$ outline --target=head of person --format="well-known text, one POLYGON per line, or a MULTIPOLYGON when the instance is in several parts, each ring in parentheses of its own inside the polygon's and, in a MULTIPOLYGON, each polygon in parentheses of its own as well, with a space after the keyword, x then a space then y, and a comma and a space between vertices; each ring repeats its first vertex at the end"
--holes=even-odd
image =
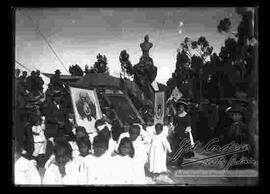
POLYGON ((180 101, 178 102, 176 108, 177 106, 177 113, 180 114, 187 111, 187 103, 183 101, 180 101))
POLYGON ((68 119, 72 124, 76 124, 75 123, 74 113, 69 113, 68 115, 68 119))
POLYGON ((140 125, 134 124, 130 127, 129 136, 130 134, 130 139, 131 141, 135 141, 140 134, 140 130, 141 130, 139 126, 140 125))
POLYGON ((97 157, 99 157, 103 155, 108 149, 108 141, 105 139, 106 138, 100 135, 98 135, 94 137, 93 144, 94 155, 97 157))
POLYGON ((95 127, 98 132, 102 130, 106 125, 106 121, 103 119, 99 119, 95 121, 95 127))
POLYGON ((22 73, 23 77, 27 77, 27 71, 23 71, 22 73))
POLYGON ((239 122, 242 121, 243 116, 242 113, 242 112, 237 111, 233 111, 232 113, 231 111, 231 116, 233 121, 235 122, 239 122))
POLYGON ((125 122, 123 127, 124 131, 125 132, 129 132, 130 128, 130 124, 127 122, 125 122))
POLYGON ((145 41, 149 41, 149 36, 147 35, 145 35, 144 38, 145 41))
POLYGON ((37 70, 36 72, 36 76, 40 76, 40 70, 37 70))
POLYGON ((132 159, 134 155, 134 148, 131 140, 129 139, 131 138, 126 137, 122 139, 121 139, 118 149, 119 154, 123 156, 130 156, 132 159))
POLYGON ((157 123, 155 126, 155 131, 158 136, 162 131, 163 129, 163 125, 161 123, 157 123))
POLYGON ((85 137, 82 137, 78 139, 77 139, 76 143, 77 143, 79 149, 80 155, 84 157, 88 155, 91 148, 91 143, 88 137, 87 136, 83 136, 85 137))
POLYGON ((85 128, 82 126, 78 126, 74 128, 77 129, 75 131, 76 135, 76 139, 78 139, 84 137, 88 137, 88 135, 85 128))
POLYGON ((168 116, 167 116, 165 117, 164 118, 164 125, 169 125, 170 124, 170 120, 168 116))
POLYGON ((60 76, 61 73, 59 69, 58 68, 55 72, 55 76, 56 75, 60 76))
POLYGON ((20 69, 16 69, 15 72, 15 76, 16 78, 20 76, 20 71, 21 73, 20 69))
POLYGON ((149 116, 147 117, 146 118, 146 125, 148 126, 152 126, 153 122, 153 119, 149 116))
POLYGON ((106 125, 102 130, 97 133, 102 136, 103 136, 108 142, 111 137, 111 133, 108 127, 106 125))
POLYGON ((34 71, 32 71, 31 74, 32 78, 34 76, 36 76, 36 72, 34 71))
POLYGON ((231 118, 233 122, 238 122, 243 121, 243 119, 245 108, 240 105, 236 105, 234 106, 230 109, 229 109, 228 113, 229 111, 231 118))
POLYGON ((60 141, 55 144, 53 152, 54 152, 56 164, 60 167, 62 167, 66 165, 71 159, 72 161, 72 149, 69 143, 65 141, 60 141))

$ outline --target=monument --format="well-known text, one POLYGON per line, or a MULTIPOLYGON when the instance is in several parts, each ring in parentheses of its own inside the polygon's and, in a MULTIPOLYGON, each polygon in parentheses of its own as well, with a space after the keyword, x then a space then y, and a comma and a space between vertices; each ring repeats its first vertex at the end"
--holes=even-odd
POLYGON ((142 55, 138 64, 135 65, 133 69, 134 71, 134 80, 136 84, 140 87, 148 99, 151 99, 153 96, 151 92, 151 84, 155 79, 157 75, 157 68, 158 67, 154 66, 153 60, 149 55, 149 50, 153 47, 153 43, 149 42, 149 37, 147 34, 144 38, 144 43, 143 41, 140 45, 140 47, 142 51, 142 55))

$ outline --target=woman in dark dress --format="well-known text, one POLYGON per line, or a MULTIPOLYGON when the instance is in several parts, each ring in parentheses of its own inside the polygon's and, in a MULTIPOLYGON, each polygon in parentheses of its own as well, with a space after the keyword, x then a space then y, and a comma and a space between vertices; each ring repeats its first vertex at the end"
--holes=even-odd
POLYGON ((177 114, 174 116, 173 121, 174 129, 172 151, 173 149, 173 155, 176 156, 177 155, 177 160, 176 160, 178 165, 181 169, 182 166, 181 165, 183 161, 183 158, 189 158, 194 156, 194 153, 190 151, 191 152, 183 152, 179 155, 178 156, 177 153, 177 151, 179 151, 181 145, 185 140, 189 140, 189 136, 188 132, 191 131, 191 116, 186 112, 188 107, 187 103, 184 99, 180 99, 177 103, 176 106, 177 110, 177 114))

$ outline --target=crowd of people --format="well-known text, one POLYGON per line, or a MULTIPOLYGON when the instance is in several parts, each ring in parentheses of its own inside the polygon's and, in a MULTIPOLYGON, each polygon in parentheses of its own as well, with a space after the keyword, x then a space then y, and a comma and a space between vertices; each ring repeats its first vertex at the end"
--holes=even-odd
MULTIPOLYGON (((108 115, 104 114, 102 119, 96 120, 92 130, 81 126, 77 126, 75 120, 74 113, 66 109, 61 102, 63 96, 59 88, 63 86, 59 82, 60 71, 56 71, 51 80, 50 86, 48 90, 53 90, 50 94, 50 98, 46 98, 42 105, 32 107, 31 111, 25 111, 23 106, 16 106, 15 131, 15 140, 14 144, 15 152, 14 175, 15 184, 40 184, 49 185, 53 184, 64 185, 94 185, 99 184, 103 185, 110 184, 147 184, 146 173, 150 173, 153 181, 162 173, 167 173, 167 167, 169 159, 172 158, 176 161, 177 168, 182 169, 183 158, 189 158, 195 156, 192 151, 182 154, 175 158, 175 156, 182 141, 189 138, 190 131, 194 133, 197 140, 199 132, 193 121, 194 115, 190 114, 187 100, 182 98, 175 103, 175 113, 164 117, 164 123, 154 123, 152 118, 147 119, 145 123, 141 123, 139 119, 134 118, 124 124, 124 128, 118 129, 120 126, 116 125, 109 119, 108 115), (114 136, 114 130, 121 131, 118 136, 114 136), (40 169, 45 170, 42 174, 40 169)), ((216 133, 224 144, 232 140, 241 143, 248 142, 249 135, 247 132, 246 125, 243 120, 243 110, 239 107, 234 107, 226 111, 226 113, 232 113, 230 123, 225 125, 219 124, 223 129, 218 129, 216 133)), ((27 73, 23 72, 23 75, 19 77, 19 71, 16 71, 16 83, 23 87, 24 95, 31 95, 35 96, 39 94, 44 95, 42 86, 44 83, 39 75, 39 71, 33 72, 27 78, 27 73)))
POLYGON ((23 75, 20 75, 21 73, 20 69, 16 69, 15 74, 16 86, 20 95, 26 96, 28 94, 35 96, 41 95, 43 92, 43 88, 44 82, 42 78, 40 76, 40 70, 32 71, 30 76, 27 75, 27 71, 23 71, 22 74, 23 75))

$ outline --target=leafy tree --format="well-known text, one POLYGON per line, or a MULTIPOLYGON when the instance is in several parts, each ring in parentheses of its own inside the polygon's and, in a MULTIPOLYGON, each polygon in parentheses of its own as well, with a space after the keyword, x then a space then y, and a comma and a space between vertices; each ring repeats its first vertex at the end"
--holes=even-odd
POLYGON ((107 65, 108 64, 107 61, 107 57, 104 55, 98 54, 96 58, 97 58, 97 60, 94 64, 89 70, 88 66, 86 70, 90 73, 104 73, 109 74, 109 69, 107 65))
MULTIPOLYGON (((229 38, 225 40, 225 46, 221 48, 221 51, 219 55, 221 59, 221 63, 229 69, 233 66, 234 71, 227 73, 230 78, 238 71, 238 80, 242 80, 247 79, 250 84, 251 85, 247 87, 256 87, 257 81, 257 75, 256 71, 257 67, 257 63, 255 55, 257 49, 257 34, 256 29, 254 30, 255 25, 255 29, 257 25, 255 22, 257 15, 257 10, 253 8, 240 7, 235 9, 236 13, 242 16, 242 19, 237 29, 237 33, 234 34, 236 38, 229 38)), ((228 31, 224 31, 225 32, 231 33, 228 31)))
POLYGON ((76 64, 77 65, 73 65, 69 67, 69 72, 70 72, 72 76, 83 76, 83 71, 80 66, 76 64))
POLYGON ((121 64, 121 69, 124 75, 125 78, 126 76, 125 77, 126 73, 128 76, 132 76, 133 74, 133 68, 131 63, 129 59, 129 55, 126 50, 122 50, 119 57, 119 60, 121 64))
POLYGON ((218 24, 217 28, 219 32, 224 32, 228 33, 230 30, 231 26, 231 22, 229 18, 224 18, 224 19, 220 21, 219 26, 218 24))
POLYGON ((85 74, 90 73, 90 70, 88 65, 86 63, 85 67, 85 71, 84 69, 85 74))
POLYGON ((199 37, 197 41, 192 41, 191 46, 192 44, 192 49, 196 51, 199 56, 200 56, 204 63, 206 63, 206 58, 210 56, 212 54, 213 48, 213 47, 209 45, 209 43, 206 39, 206 38, 202 36, 200 37, 199 37))

